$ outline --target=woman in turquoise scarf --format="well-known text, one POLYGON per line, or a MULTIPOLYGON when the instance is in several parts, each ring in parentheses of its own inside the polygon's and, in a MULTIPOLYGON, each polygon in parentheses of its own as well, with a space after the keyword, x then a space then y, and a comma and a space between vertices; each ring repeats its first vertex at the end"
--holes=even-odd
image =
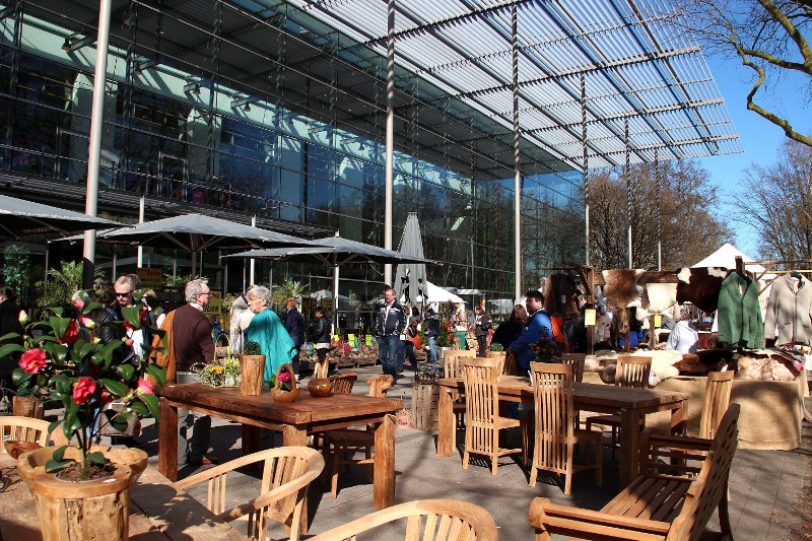
POLYGON ((290 363, 298 350, 294 342, 287 332, 280 318, 268 307, 271 303, 271 292, 267 287, 254 285, 247 291, 246 298, 250 309, 256 314, 244 332, 244 342, 253 341, 259 343, 262 353, 265 357, 264 379, 269 382, 283 364, 290 363))

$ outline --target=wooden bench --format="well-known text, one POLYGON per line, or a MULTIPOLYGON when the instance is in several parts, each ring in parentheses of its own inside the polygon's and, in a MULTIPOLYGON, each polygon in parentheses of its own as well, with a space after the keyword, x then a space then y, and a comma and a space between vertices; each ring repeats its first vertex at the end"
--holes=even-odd
MULTIPOLYGON (((545 498, 534 498, 529 511, 530 526, 535 529, 537 541, 548 541, 554 533, 581 539, 602 540, 634 539, 640 541, 668 540, 673 541, 690 541, 710 539, 732 539, 727 504, 727 480, 737 444, 739 405, 732 404, 723 418, 714 439, 686 438, 678 445, 688 453, 700 450, 706 452, 697 476, 685 476, 656 473, 657 452, 647 451, 647 456, 656 461, 618 495, 599 511, 558 505, 545 498), (718 505, 722 533, 705 531, 708 520, 718 505)), ((675 458, 676 450, 670 449, 663 456, 675 458)), ((680 466, 672 462, 668 467, 673 473, 680 466)), ((654 448, 663 449, 655 443, 654 448)))

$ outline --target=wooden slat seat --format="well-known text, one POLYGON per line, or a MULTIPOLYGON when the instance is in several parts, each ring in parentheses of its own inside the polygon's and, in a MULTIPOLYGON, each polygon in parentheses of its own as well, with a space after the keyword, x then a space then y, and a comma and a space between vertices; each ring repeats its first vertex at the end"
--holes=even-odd
POLYGON ((334 394, 352 394, 352 390, 357 379, 357 374, 353 373, 343 373, 328 377, 332 384, 332 389, 334 394))
POLYGON ((605 540, 694 541, 713 538, 733 539, 728 511, 727 486, 730 469, 737 444, 739 404, 732 404, 720 423, 715 439, 686 438, 685 447, 702 448, 707 452, 698 475, 694 478, 670 475, 642 474, 599 511, 576 508, 554 504, 546 498, 537 498, 532 502, 529 514, 530 524, 535 529, 537 541, 549 541, 553 533, 583 539, 605 540), (711 513, 718 508, 721 533, 705 531, 711 513))

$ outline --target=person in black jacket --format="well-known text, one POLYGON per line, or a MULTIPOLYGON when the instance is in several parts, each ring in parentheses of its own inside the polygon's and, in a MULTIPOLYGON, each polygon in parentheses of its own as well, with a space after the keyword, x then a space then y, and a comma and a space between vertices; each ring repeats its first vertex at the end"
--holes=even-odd
POLYGON ((285 328, 296 346, 296 353, 292 361, 292 367, 297 376, 299 375, 299 351, 304 342, 304 320, 302 315, 297 308, 295 297, 287 297, 286 310, 284 321, 285 328))
POLYGON ((474 333, 477 339, 478 345, 478 350, 477 355, 483 358, 486 354, 487 346, 487 340, 492 324, 491 316, 486 312, 482 306, 477 306, 475 309, 475 326, 474 333))
POLYGON ((310 325, 309 339, 314 345, 319 362, 323 363, 327 355, 331 348, 331 331, 329 318, 325 316, 323 307, 317 307, 314 312, 314 318, 310 325))
MULTIPOLYGON (((20 307, 16 304, 13 289, 4 285, 0 287, 0 337, 4 336, 9 333, 17 333, 22 335, 24 331, 23 327, 19 320, 20 312, 20 307)), ((0 386, 4 389, 10 389, 13 387, 11 379, 12 372, 18 365, 20 354, 14 353, 0 358, 0 386)), ((0 345, 3 345, 15 343, 19 345, 23 345, 23 338, 21 336, 17 338, 11 338, 0 341, 0 345)))
POLYGON ((394 288, 387 288, 384 292, 384 305, 380 307, 376 319, 374 330, 379 345, 379 359, 383 369, 383 373, 392 375, 396 381, 400 375, 397 371, 397 354, 400 335, 404 332, 406 325, 406 317, 402 306, 396 301, 394 288))
POLYGON ((429 362, 436 363, 438 359, 436 340, 440 333, 439 316, 431 307, 427 311, 426 328, 425 335, 428 339, 429 355, 429 362))
POLYGON ((491 343, 500 343, 503 347, 506 351, 511 343, 520 336, 527 322, 528 318, 527 311, 524 306, 516 303, 509 319, 501 323, 494 332, 491 343))

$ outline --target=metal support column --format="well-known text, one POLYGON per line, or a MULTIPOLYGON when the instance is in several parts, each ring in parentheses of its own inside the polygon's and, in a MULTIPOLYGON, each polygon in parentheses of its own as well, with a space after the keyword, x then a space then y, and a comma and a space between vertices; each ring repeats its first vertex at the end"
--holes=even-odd
POLYGON ((633 217, 634 211, 633 204, 634 192, 632 186, 632 181, 630 171, 629 125, 628 117, 624 122, 624 136, 625 158, 625 168, 624 172, 627 191, 627 207, 628 229, 628 268, 634 268, 633 263, 633 217))
POLYGON ((514 268, 515 276, 514 295, 516 303, 520 302, 522 291, 522 256, 521 251, 522 247, 521 238, 521 191, 522 185, 520 167, 520 143, 519 110, 518 61, 518 19, 517 8, 515 4, 511 8, 511 41, 512 63, 512 91, 513 113, 513 142, 514 164, 514 251, 515 263, 514 268))
POLYGON ((590 266, 590 211, 589 184, 588 169, 589 171, 588 158, 587 133, 586 89, 585 86, 585 76, 583 72, 580 75, 580 90, 581 112, 582 136, 582 145, 583 149, 582 164, 583 193, 584 199, 585 240, 585 265, 590 266))
POLYGON ((662 246, 661 235, 662 231, 661 208, 661 180, 658 153, 658 149, 655 149, 654 160, 655 175, 656 217, 657 251, 658 271, 662 271, 662 246))
MULTIPOLYGON (((393 162, 394 156, 393 152, 394 140, 394 77, 395 55, 394 47, 395 43, 395 0, 389 0, 388 5, 387 36, 386 109, 385 162, 385 185, 384 248, 392 250, 393 211, 393 162)), ((392 287, 392 264, 385 264, 384 279, 386 285, 392 287)))
MULTIPOLYGON (((97 216, 101 138, 103 119, 104 98, 106 78, 111 0, 99 0, 99 14, 94 81, 88 149, 88 168, 86 188, 86 199, 85 214, 92 216, 97 216)), ((92 283, 94 271, 96 235, 95 230, 87 230, 84 234, 83 263, 83 287, 88 289, 92 287, 92 283)))

